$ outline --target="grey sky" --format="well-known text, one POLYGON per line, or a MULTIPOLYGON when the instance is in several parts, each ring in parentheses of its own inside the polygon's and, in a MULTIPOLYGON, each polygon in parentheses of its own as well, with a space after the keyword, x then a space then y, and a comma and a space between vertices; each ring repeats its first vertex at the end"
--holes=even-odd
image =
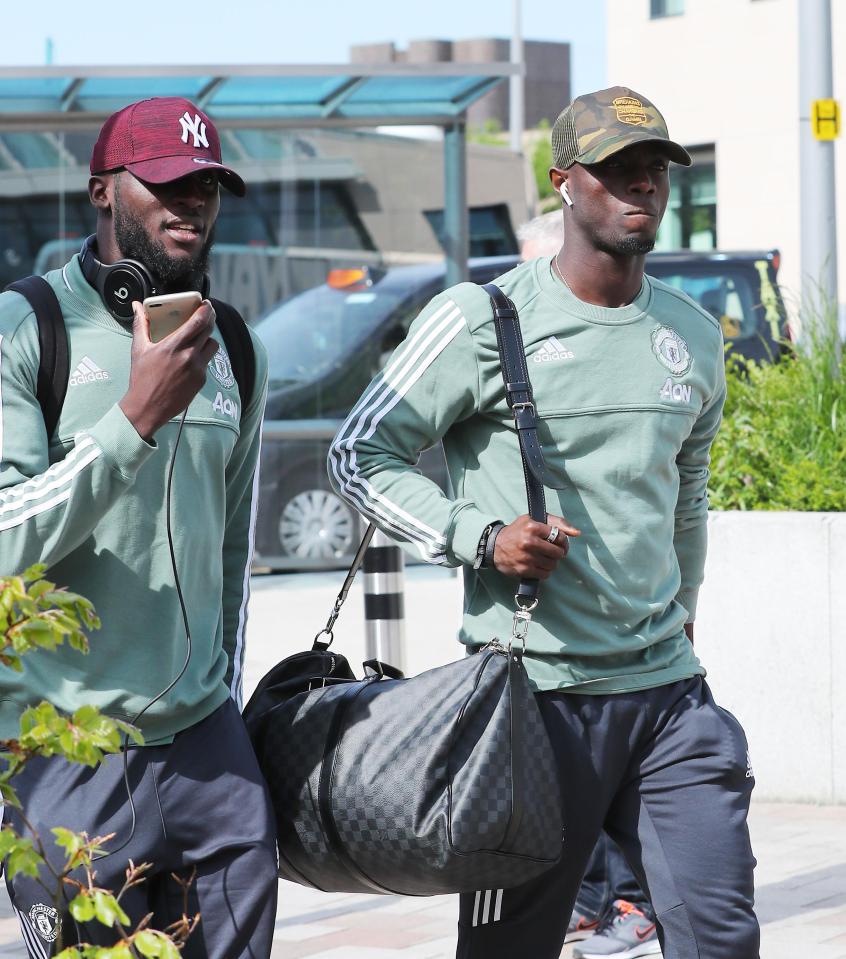
MULTIPOLYGON (((416 5, 393 0, 361 0, 356 4, 334 0, 311 2, 284 0, 210 0, 204 5, 178 3, 173 0, 147 0, 142 4, 77 4, 62 0, 40 0, 36 4, 3 0, 3 29, 0 33, 0 63, 6 66, 44 64, 48 37, 52 39, 54 64, 106 64, 341 63, 346 61, 351 43, 393 41, 403 45, 410 39, 434 38, 458 39, 483 36, 510 36, 513 0, 427 0, 416 5)), ((539 0, 523 0, 523 37, 571 42, 573 46, 573 85, 575 94, 605 86, 605 0, 558 0, 553 4, 539 0)))

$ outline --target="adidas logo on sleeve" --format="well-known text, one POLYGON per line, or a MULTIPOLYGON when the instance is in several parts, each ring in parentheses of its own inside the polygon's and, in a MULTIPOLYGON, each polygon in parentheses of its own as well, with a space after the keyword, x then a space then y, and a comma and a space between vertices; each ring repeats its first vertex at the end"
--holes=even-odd
POLYGON ((102 369, 88 356, 84 356, 72 373, 68 381, 69 386, 76 386, 110 379, 110 374, 106 371, 102 369))
POLYGON ((573 359, 575 354, 565 347, 554 335, 547 338, 544 342, 533 355, 532 358, 535 363, 542 363, 560 360, 573 359))

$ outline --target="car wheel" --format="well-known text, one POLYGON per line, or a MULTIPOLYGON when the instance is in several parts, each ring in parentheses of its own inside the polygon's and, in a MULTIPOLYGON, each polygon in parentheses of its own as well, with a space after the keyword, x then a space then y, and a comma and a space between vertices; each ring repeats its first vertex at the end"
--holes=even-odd
POLYGON ((281 505, 278 515, 277 528, 278 541, 283 555, 310 560, 336 560, 353 552, 357 528, 356 518, 352 510, 333 490, 316 487, 302 488, 281 505))

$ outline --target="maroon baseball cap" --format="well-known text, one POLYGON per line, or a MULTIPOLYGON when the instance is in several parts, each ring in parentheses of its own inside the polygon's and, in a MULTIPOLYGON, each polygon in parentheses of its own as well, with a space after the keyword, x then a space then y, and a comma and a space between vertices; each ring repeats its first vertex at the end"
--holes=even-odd
POLYGON ((220 140, 214 124, 206 114, 187 99, 176 97, 157 97, 136 102, 112 114, 103 125, 92 153, 90 168, 92 175, 124 168, 143 181, 156 184, 165 183, 205 169, 217 170, 221 185, 240 198, 246 194, 246 186, 240 176, 222 163, 220 140))

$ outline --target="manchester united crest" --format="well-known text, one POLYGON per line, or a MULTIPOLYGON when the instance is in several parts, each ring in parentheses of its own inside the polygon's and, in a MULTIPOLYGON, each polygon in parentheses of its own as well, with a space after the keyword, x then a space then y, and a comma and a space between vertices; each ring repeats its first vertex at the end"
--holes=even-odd
POLYGON ((55 941, 61 927, 61 921, 58 912, 54 907, 41 903, 37 903, 29 910, 29 917, 34 927, 42 938, 49 943, 55 941))
POLYGON ((691 367, 691 358, 686 341, 674 330, 666 326, 658 326, 652 333, 652 349, 658 360, 675 376, 680 376, 686 373, 691 367))
POLYGON ((229 358, 223 347, 220 347, 208 365, 212 374, 224 389, 229 389, 235 384, 235 378, 229 358))

